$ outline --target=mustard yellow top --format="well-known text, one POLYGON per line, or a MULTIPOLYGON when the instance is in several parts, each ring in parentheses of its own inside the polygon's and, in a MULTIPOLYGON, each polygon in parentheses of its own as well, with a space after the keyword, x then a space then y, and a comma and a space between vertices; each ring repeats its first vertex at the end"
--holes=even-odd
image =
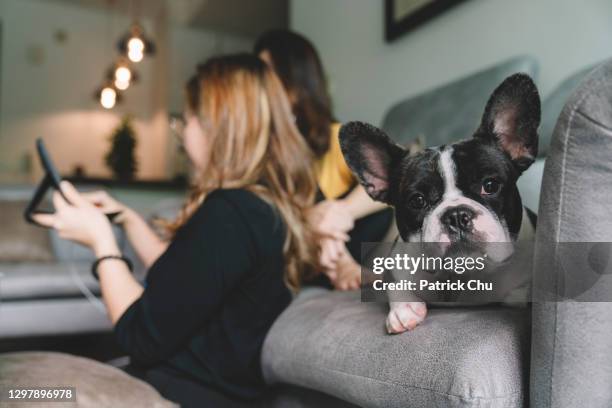
POLYGON ((346 163, 340 147, 339 138, 340 123, 335 123, 331 125, 330 134, 330 143, 327 151, 317 162, 315 166, 316 177, 320 189, 327 199, 336 199, 348 191, 355 183, 355 178, 346 163))

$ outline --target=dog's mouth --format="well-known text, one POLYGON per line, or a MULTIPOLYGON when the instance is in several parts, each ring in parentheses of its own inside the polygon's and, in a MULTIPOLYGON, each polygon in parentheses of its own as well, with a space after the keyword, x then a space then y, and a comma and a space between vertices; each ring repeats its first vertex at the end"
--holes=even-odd
POLYGON ((426 252, 438 256, 450 257, 459 256, 465 256, 465 254, 471 254, 477 252, 481 252, 485 250, 487 242, 476 240, 472 234, 467 234, 460 237, 455 237, 446 240, 444 236, 439 242, 422 242, 423 248, 426 252))
POLYGON ((476 252, 483 252, 487 243, 465 238, 467 239, 462 239, 452 242, 445 252, 445 256, 454 257, 467 256, 476 252))
POLYGON ((482 256, 489 253, 499 254, 493 258, 506 258, 512 251, 505 246, 513 244, 510 242, 494 242, 484 239, 487 235, 481 235, 477 233, 466 232, 461 234, 456 234, 452 236, 442 235, 438 242, 422 242, 423 253, 433 256, 445 258, 475 257, 482 256))
POLYGON ((477 248, 482 248, 486 243, 486 241, 482 235, 477 233, 465 231, 461 231, 452 234, 444 233, 440 235, 438 242, 435 243, 438 247, 441 255, 449 253, 454 253, 477 248))

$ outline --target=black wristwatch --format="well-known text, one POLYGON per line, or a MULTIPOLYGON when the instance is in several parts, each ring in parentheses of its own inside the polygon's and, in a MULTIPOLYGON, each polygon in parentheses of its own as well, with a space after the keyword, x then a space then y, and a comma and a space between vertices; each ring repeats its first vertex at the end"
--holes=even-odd
POLYGON ((123 261, 131 272, 133 272, 133 264, 130 259, 122 255, 107 255, 109 256, 104 256, 97 259, 93 263, 91 268, 91 272, 94 278, 99 281, 99 276, 97 270, 99 266, 103 261, 111 259, 112 260, 119 260, 123 261))

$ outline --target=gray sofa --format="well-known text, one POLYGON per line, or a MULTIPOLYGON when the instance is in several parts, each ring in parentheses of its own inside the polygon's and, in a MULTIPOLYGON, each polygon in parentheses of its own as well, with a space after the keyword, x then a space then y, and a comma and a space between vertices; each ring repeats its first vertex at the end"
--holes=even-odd
MULTIPOLYGON (((574 299, 534 303, 531 308, 484 307, 432 309, 425 322, 414 331, 395 336, 386 335, 383 325, 387 310, 384 305, 360 302, 356 293, 303 293, 278 319, 267 338, 262 358, 265 377, 271 384, 288 383, 332 395, 356 406, 373 407, 576 407, 603 408, 612 406, 612 302, 579 302, 574 299)), ((547 156, 538 221, 535 268, 549 274, 562 290, 554 252, 548 250, 551 241, 612 241, 612 60, 592 71, 572 94, 578 78, 570 78, 544 102, 544 118, 559 117, 549 149, 550 137, 543 135, 541 153, 547 156), (565 98, 572 93, 560 117, 558 98, 565 98)), ((435 97, 428 95, 397 105, 384 123, 398 140, 411 131, 392 124, 403 116, 413 118, 423 101, 435 97)), ((594 285, 612 301, 612 275, 603 275, 594 285)), ((317 406, 335 406, 335 400, 321 397, 317 406)), ((449 138, 461 127, 450 122, 449 138)), ((296 395, 293 406, 315 406, 301 403, 296 395)), ((431 139, 441 143, 441 131, 431 139)), ((456 83, 448 88, 454 94, 457 90, 456 83)), ((431 122, 424 129, 441 126, 431 122)), ((581 275, 581 269, 567 272, 581 275)), ((499 66, 487 74, 497 74, 499 66)))
MULTIPOLYGON (((279 318, 267 336, 262 353, 262 367, 265 378, 276 389, 266 405, 280 408, 361 406, 368 407, 571 407, 580 406, 595 408, 612 407, 612 302, 536 302, 529 308, 512 308, 493 306, 454 308, 432 308, 424 324, 414 331, 394 336, 386 335, 384 328, 386 305, 360 302, 358 293, 306 289, 279 318)), ((551 240, 572 241, 611 241, 610 198, 612 194, 612 61, 608 61, 591 72, 569 99, 555 128, 549 149, 546 135, 542 135, 542 153, 539 170, 545 173, 540 204, 535 266, 550 273, 554 281, 558 277, 551 251, 538 250, 551 240)), ((461 116, 466 123, 476 123, 487 95, 506 75, 524 70, 535 76, 536 65, 531 58, 518 58, 465 79, 469 85, 467 94, 455 83, 435 90, 436 95, 421 95, 403 102, 390 111, 384 125, 399 142, 422 135, 431 145, 457 136, 465 137, 473 127, 456 124, 434 120, 420 128, 402 128, 399 122, 420 117, 418 110, 454 95, 462 102, 466 97, 479 108, 465 107, 462 115, 455 115, 453 104, 441 103, 442 114, 450 118, 461 116), (475 86, 479 77, 487 86, 475 86)), ((577 80, 571 79, 544 101, 544 120, 560 116, 558 98, 566 99, 577 80)), ((526 201, 538 202, 540 177, 535 170, 521 189, 526 201)), ((28 355, 13 360, 17 369, 28 363, 28 355)), ((53 370, 62 378, 59 366, 42 376, 53 376, 53 370)), ((609 279, 600 283, 612 292, 609 279)), ((95 376, 96 367, 86 369, 88 375, 95 376)), ((0 356, 0 367, 11 355, 0 356)))
MULTIPOLYGON (((538 227, 534 270, 545 274, 543 281, 559 296, 569 292, 574 284, 592 277, 585 268, 561 269, 555 261, 564 247, 550 249, 550 242, 612 242, 612 59, 593 69, 567 101, 555 128, 544 175, 538 227)), ((534 303, 532 317, 531 400, 533 408, 548 407, 562 408, 579 407, 612 407, 612 275, 609 262, 610 245, 606 244, 605 262, 607 267, 584 293, 576 294, 579 301, 542 301, 534 303)))

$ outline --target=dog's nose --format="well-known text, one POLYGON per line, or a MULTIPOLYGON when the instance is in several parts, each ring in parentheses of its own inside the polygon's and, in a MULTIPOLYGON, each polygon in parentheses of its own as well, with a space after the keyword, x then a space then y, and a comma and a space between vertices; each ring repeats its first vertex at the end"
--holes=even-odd
POLYGON ((473 219, 475 215, 474 211, 467 207, 463 206, 459 206, 448 209, 442 216, 441 221, 445 225, 449 232, 458 234, 464 232, 468 232, 472 230, 473 226, 473 219))

